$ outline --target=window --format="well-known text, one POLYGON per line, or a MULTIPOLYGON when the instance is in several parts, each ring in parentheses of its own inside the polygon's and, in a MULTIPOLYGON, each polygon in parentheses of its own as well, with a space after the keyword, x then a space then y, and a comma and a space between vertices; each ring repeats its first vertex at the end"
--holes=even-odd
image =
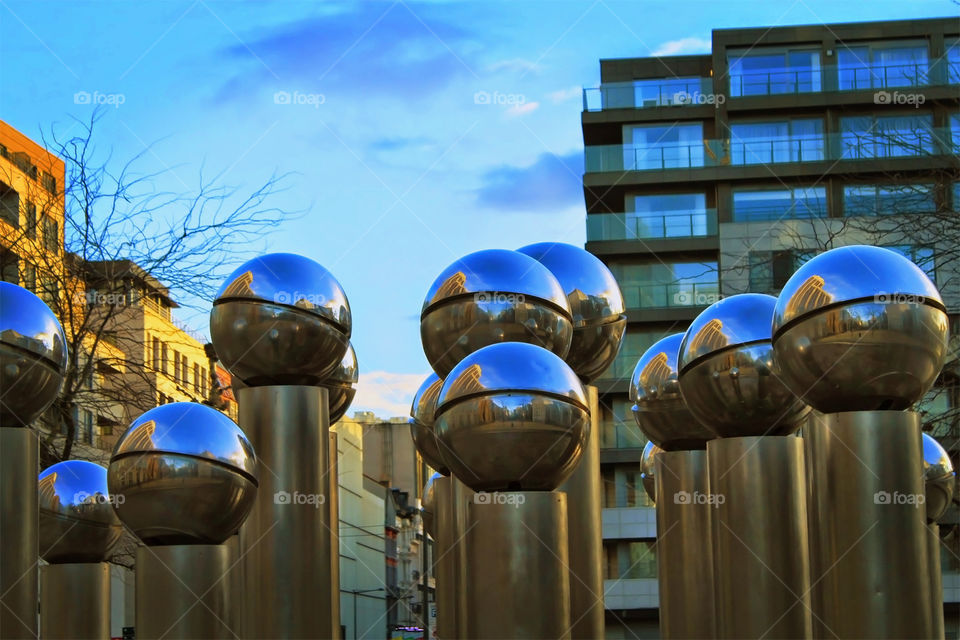
POLYGON ((817 254, 815 250, 779 250, 777 251, 750 251, 749 256, 749 288, 750 292, 773 294, 778 293, 799 267, 817 254))
POLYGON ((52 195, 56 195, 56 178, 52 175, 46 172, 41 172, 41 183, 44 188, 52 195))
POLYGON ((624 130, 624 170, 640 170, 703 166, 704 160, 702 123, 674 123, 667 125, 625 125, 624 130))
POLYGON ((934 195, 934 184, 870 185, 848 185, 844 187, 844 213, 848 216, 867 216, 909 213, 930 213, 936 210, 934 195))
POLYGON ((655 548, 655 540, 638 540, 636 541, 604 541, 604 580, 635 579, 657 579, 655 548))
POLYGON ((960 114, 954 114, 949 117, 949 123, 950 141, 951 149, 954 154, 960 154, 960 114))
POLYGON ((153 337, 151 341, 152 345, 152 366, 155 371, 159 371, 161 368, 161 351, 160 342, 157 337, 153 337))
POLYGON ((786 189, 737 189, 733 191, 733 202, 732 221, 737 222, 745 222, 818 217, 825 217, 827 213, 825 188, 821 186, 814 187, 801 187, 786 189))
POLYGON ((895 251, 899 253, 913 262, 927 273, 928 277, 936 284, 935 253, 932 247, 904 245, 890 245, 883 248, 895 251))
POLYGON ((193 363, 193 385, 195 393, 200 393, 201 382, 200 377, 200 368, 198 363, 193 363))
POLYGON ((755 47, 748 50, 731 50, 728 55, 731 97, 809 92, 821 91, 821 71, 819 51, 814 49, 786 49, 755 47))
POLYGON ((33 264, 24 262, 23 266, 22 279, 22 286, 32 292, 36 293, 37 285, 37 277, 36 268, 33 264))
POLYGON ((169 364, 168 346, 166 343, 162 343, 161 347, 162 359, 161 365, 162 367, 162 373, 169 374, 169 369, 168 362, 169 364))
POLYGON ((841 118, 841 130, 844 159, 872 158, 914 156, 933 153, 932 116, 927 114, 876 117, 872 115, 841 118))
POLYGON ((59 253, 60 244, 59 235, 59 226, 56 220, 48 216, 43 216, 43 243, 46 250, 56 254, 59 253))
POLYGON ((633 232, 637 238, 659 238, 705 236, 710 231, 716 233, 715 225, 708 225, 708 220, 704 193, 686 193, 680 194, 641 195, 627 196, 627 208, 632 210, 624 214, 628 233, 633 232))
POLYGON ((37 295, 49 306, 53 306, 58 303, 59 295, 59 284, 57 280, 51 276, 47 275, 40 278, 40 290, 37 295))
POLYGON ((848 90, 927 85, 929 68, 927 46, 925 42, 883 42, 840 48, 838 52, 838 85, 840 90, 848 90))
POLYGON ((180 382, 180 375, 181 371, 180 364, 180 356, 179 351, 173 350, 173 377, 176 382, 180 382))
POLYGON ((20 285, 19 258, 16 254, 4 250, 0 246, 0 280, 13 284, 20 285))
POLYGON ((25 212, 26 234, 29 239, 36 239, 37 229, 37 217, 36 206, 32 201, 26 201, 25 212))
POLYGON ((960 83, 960 40, 947 47, 945 58, 947 63, 947 83, 954 84, 960 83))
POLYGON ((823 123, 821 119, 799 119, 787 121, 754 123, 736 123, 731 125, 731 160, 733 164, 749 164, 779 162, 795 162, 823 160, 824 152, 823 123))
POLYGON ((208 385, 209 382, 208 375, 206 368, 201 368, 201 394, 205 397, 208 393, 209 386, 208 385))
POLYGON ((610 267, 621 287, 627 307, 635 309, 683 306, 707 306, 719 299, 719 290, 717 262, 681 261, 666 263, 656 259, 631 264, 613 263, 610 267))
POLYGON ((181 372, 180 376, 181 382, 184 387, 188 387, 189 383, 189 364, 186 355, 181 356, 181 372))
POLYGON ((0 183, 0 219, 6 222, 14 228, 19 228, 19 194, 7 185, 0 183))
MULTIPOLYGON (((709 79, 693 76, 664 78, 640 79, 629 82, 605 83, 599 88, 602 109, 629 108, 640 108, 671 105, 696 104, 702 99, 705 84, 709 83, 709 79)), ((595 105, 590 105, 587 110, 596 110, 595 105)))
POLYGON ((80 408, 74 404, 72 415, 74 424, 74 438, 78 441, 92 444, 93 440, 93 413, 88 410, 80 408))

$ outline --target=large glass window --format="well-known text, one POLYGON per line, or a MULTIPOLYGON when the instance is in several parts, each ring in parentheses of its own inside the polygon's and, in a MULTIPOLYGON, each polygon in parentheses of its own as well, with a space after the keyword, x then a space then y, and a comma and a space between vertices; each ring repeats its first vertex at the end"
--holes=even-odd
POLYGON ((19 228, 19 193, 7 185, 0 183, 0 218, 15 228, 19 228))
POLYGON ((845 90, 927 85, 929 68, 927 46, 925 42, 880 42, 840 48, 838 52, 838 74, 839 90, 845 90))
POLYGON ((934 147, 932 129, 932 116, 928 113, 914 115, 876 116, 857 116, 841 118, 841 130, 844 159, 895 157, 934 154, 934 147))
MULTIPOLYGON (((641 108, 672 105, 696 104, 701 102, 704 86, 710 80, 694 76, 686 77, 645 79, 616 83, 606 83, 599 88, 602 109, 631 108, 641 108)), ((594 105, 590 103, 588 93, 588 110, 593 110, 594 105)))
POLYGON ((821 186, 777 189, 737 189, 733 191, 733 202, 732 221, 737 222, 746 222, 818 217, 823 217, 827 215, 826 195, 825 188, 821 186))
POLYGON ((729 55, 730 90, 732 97, 821 91, 820 51, 809 49, 776 49, 755 47, 748 50, 732 50, 729 55))
POLYGON ((627 209, 626 218, 628 226, 636 229, 637 238, 658 238, 704 236, 708 234, 708 223, 705 194, 701 193, 685 193, 680 194, 638 195, 627 196, 627 209))
POLYGON ((736 123, 731 125, 731 160, 733 164, 747 164, 823 160, 824 154, 823 121, 819 119, 800 119, 780 122, 736 123))
POLYGON ((623 292, 627 307, 634 309, 697 306, 707 306, 719 299, 719 286, 717 262, 684 261, 668 262, 654 259, 632 264, 612 264, 611 268, 623 292))
POLYGON ((930 213, 936 210, 933 184, 857 185, 848 185, 844 187, 844 213, 848 216, 867 216, 908 213, 930 213))
POLYGON ((772 294, 777 294, 799 267, 817 253, 812 250, 789 249, 791 250, 763 251, 750 251, 749 256, 749 292, 772 294))
POLYGON ((947 65, 947 79, 949 83, 954 84, 960 83, 960 40, 947 47, 945 58, 947 65))
POLYGON ((703 123, 693 123, 658 125, 625 125, 624 130, 624 170, 639 170, 692 167, 703 166, 704 160, 703 123))
POLYGON ((605 449, 642 449, 646 441, 636 424, 631 411, 632 404, 625 400, 616 400, 609 402, 601 400, 600 406, 601 412, 601 427, 600 448, 605 449))
POLYGON ((657 574, 655 549, 657 544, 652 540, 638 540, 634 541, 605 541, 603 545, 604 549, 604 580, 639 579, 657 579, 657 574))

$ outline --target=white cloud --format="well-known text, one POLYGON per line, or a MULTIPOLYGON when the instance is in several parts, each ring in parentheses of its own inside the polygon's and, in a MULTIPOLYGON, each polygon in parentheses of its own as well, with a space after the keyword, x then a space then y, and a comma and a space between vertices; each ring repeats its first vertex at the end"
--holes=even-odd
POLYGON ((497 61, 487 67, 487 72, 494 73, 502 71, 527 73, 534 72, 539 72, 541 67, 534 62, 520 58, 515 58, 497 61))
POLYGON ((650 54, 653 56, 666 56, 696 54, 710 53, 712 44, 710 40, 696 37, 688 37, 680 39, 669 41, 662 44, 650 54))
POLYGON ((512 105, 507 111, 507 116, 515 117, 525 115, 534 111, 539 107, 539 102, 533 101, 512 105))
POLYGON ((395 373, 383 371, 375 371, 367 373, 361 373, 357 386, 357 391, 347 415, 352 416, 354 411, 373 411, 378 417, 385 418, 409 415, 410 407, 414 394, 426 377, 427 373, 395 373))
POLYGON ((582 94, 582 89, 578 86, 571 86, 573 87, 552 92, 547 95, 553 103, 561 103, 576 98, 580 98, 582 94))

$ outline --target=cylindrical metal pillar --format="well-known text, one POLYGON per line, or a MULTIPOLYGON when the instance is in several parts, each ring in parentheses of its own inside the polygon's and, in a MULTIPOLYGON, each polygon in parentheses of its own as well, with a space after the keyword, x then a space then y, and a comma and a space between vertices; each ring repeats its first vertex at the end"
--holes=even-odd
POLYGON ((711 516, 716 624, 716 637, 722 639, 762 638, 809 639, 812 635, 806 493, 803 441, 795 436, 762 436, 714 439, 706 444, 710 494, 703 499, 713 509, 711 516))
POLYGON ((228 611, 227 623, 229 628, 242 635, 244 620, 244 591, 245 585, 243 577, 243 564, 241 560, 241 553, 239 535, 238 533, 229 537, 223 544, 227 547, 228 557, 228 572, 226 578, 229 594, 228 598, 231 605, 228 611))
POLYGON ((660 634, 664 640, 714 638, 715 634, 715 608, 713 586, 713 560, 711 540, 711 506, 698 498, 710 494, 705 450, 684 451, 662 452, 655 456, 655 469, 657 529, 657 558, 659 593, 660 634))
POLYGON ((935 523, 928 523, 928 550, 929 572, 931 588, 931 614, 932 638, 936 640, 943 640, 945 636, 945 627, 943 601, 942 574, 940 546, 940 538, 939 525, 935 523))
POLYGON ((453 484, 455 480, 450 477, 439 477, 434 480, 434 528, 436 532, 434 569, 436 586, 435 595, 437 610, 436 628, 438 637, 442 640, 456 640, 458 627, 456 599, 457 559, 455 548, 457 538, 454 490, 453 484))
POLYGON ((591 423, 589 433, 580 463, 572 475, 559 489, 567 494, 567 509, 569 541, 569 560, 571 603, 571 637, 575 640, 591 640, 604 637, 604 609, 602 555, 602 496, 599 454, 599 424, 598 389, 591 385, 586 387, 590 406, 591 423))
POLYGON ((455 477, 451 476, 453 491, 453 512, 455 520, 454 524, 456 536, 451 551, 454 557, 456 586, 454 596, 457 609, 457 621, 456 638, 465 638, 468 630, 468 619, 469 607, 467 598, 468 594, 468 561, 467 557, 468 547, 466 535, 469 528, 470 506, 474 499, 474 492, 455 477))
POLYGON ((488 494, 489 502, 472 502, 469 506, 470 521, 466 538, 469 576, 467 632, 462 637, 479 640, 500 639, 570 639, 570 606, 566 496, 562 492, 512 492, 488 494))
POLYGON ((229 550, 225 544, 217 545, 196 545, 142 546, 138 548, 136 558, 136 635, 139 640, 200 640, 236 638, 239 630, 230 628, 229 582, 226 575, 229 567, 229 550))
POLYGON ((38 495, 37 482, 39 462, 37 436, 31 429, 23 427, 0 427, 0 542, 0 625, 0 639, 37 638, 38 568, 38 495))
POLYGON ((925 519, 921 432, 918 414, 908 411, 859 411, 823 415, 813 414, 803 429, 810 486, 808 506, 811 542, 811 570, 816 638, 932 638, 927 530, 925 519))
POLYGON ((41 583, 40 598, 40 637, 44 640, 107 640, 111 637, 110 622, 110 568, 108 562, 96 563, 76 563, 52 564, 41 567, 40 578, 41 583))
POLYGON ((332 633, 334 599, 331 590, 339 595, 339 584, 333 584, 332 546, 336 538, 329 505, 330 479, 328 392, 321 387, 278 385, 238 389, 239 424, 250 440, 258 456, 260 485, 256 501, 249 517, 241 529, 241 551, 244 555, 244 569, 246 612, 244 632, 247 637, 296 639, 329 637, 332 633))
POLYGON ((331 553, 330 578, 331 588, 331 625, 332 633, 331 637, 335 640, 341 640, 340 601, 340 581, 339 514, 339 485, 338 464, 339 460, 338 433, 332 432, 329 435, 329 461, 328 477, 330 486, 327 498, 327 503, 329 507, 332 539, 330 547, 331 553))

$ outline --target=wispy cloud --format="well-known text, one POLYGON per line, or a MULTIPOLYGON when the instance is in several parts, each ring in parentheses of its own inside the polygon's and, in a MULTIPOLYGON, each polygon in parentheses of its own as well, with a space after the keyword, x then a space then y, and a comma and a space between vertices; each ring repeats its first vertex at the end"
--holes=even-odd
POLYGON ((555 91, 548 94, 548 98, 554 103, 562 103, 576 98, 580 98, 582 94, 582 90, 580 86, 573 86, 568 88, 555 91))
POLYGON ((373 411, 377 416, 385 418, 408 415, 413 396, 426 377, 426 373, 396 373, 384 371, 375 371, 367 373, 361 373, 357 387, 357 391, 349 411, 373 411))
POLYGON ((651 56, 666 56, 696 54, 707 53, 711 51, 712 44, 710 40, 696 37, 687 37, 680 39, 667 41, 652 51, 651 56))
POLYGON ((516 104, 510 107, 507 111, 507 116, 515 117, 525 115, 531 113, 540 107, 539 102, 534 101, 530 102, 526 102, 521 104, 516 104))
POLYGON ((483 177, 483 185, 476 191, 478 205, 507 212, 526 211, 553 211, 583 204, 582 174, 583 170, 583 150, 578 150, 562 156, 547 153, 541 154, 533 164, 522 167, 505 165, 486 172, 483 177))

